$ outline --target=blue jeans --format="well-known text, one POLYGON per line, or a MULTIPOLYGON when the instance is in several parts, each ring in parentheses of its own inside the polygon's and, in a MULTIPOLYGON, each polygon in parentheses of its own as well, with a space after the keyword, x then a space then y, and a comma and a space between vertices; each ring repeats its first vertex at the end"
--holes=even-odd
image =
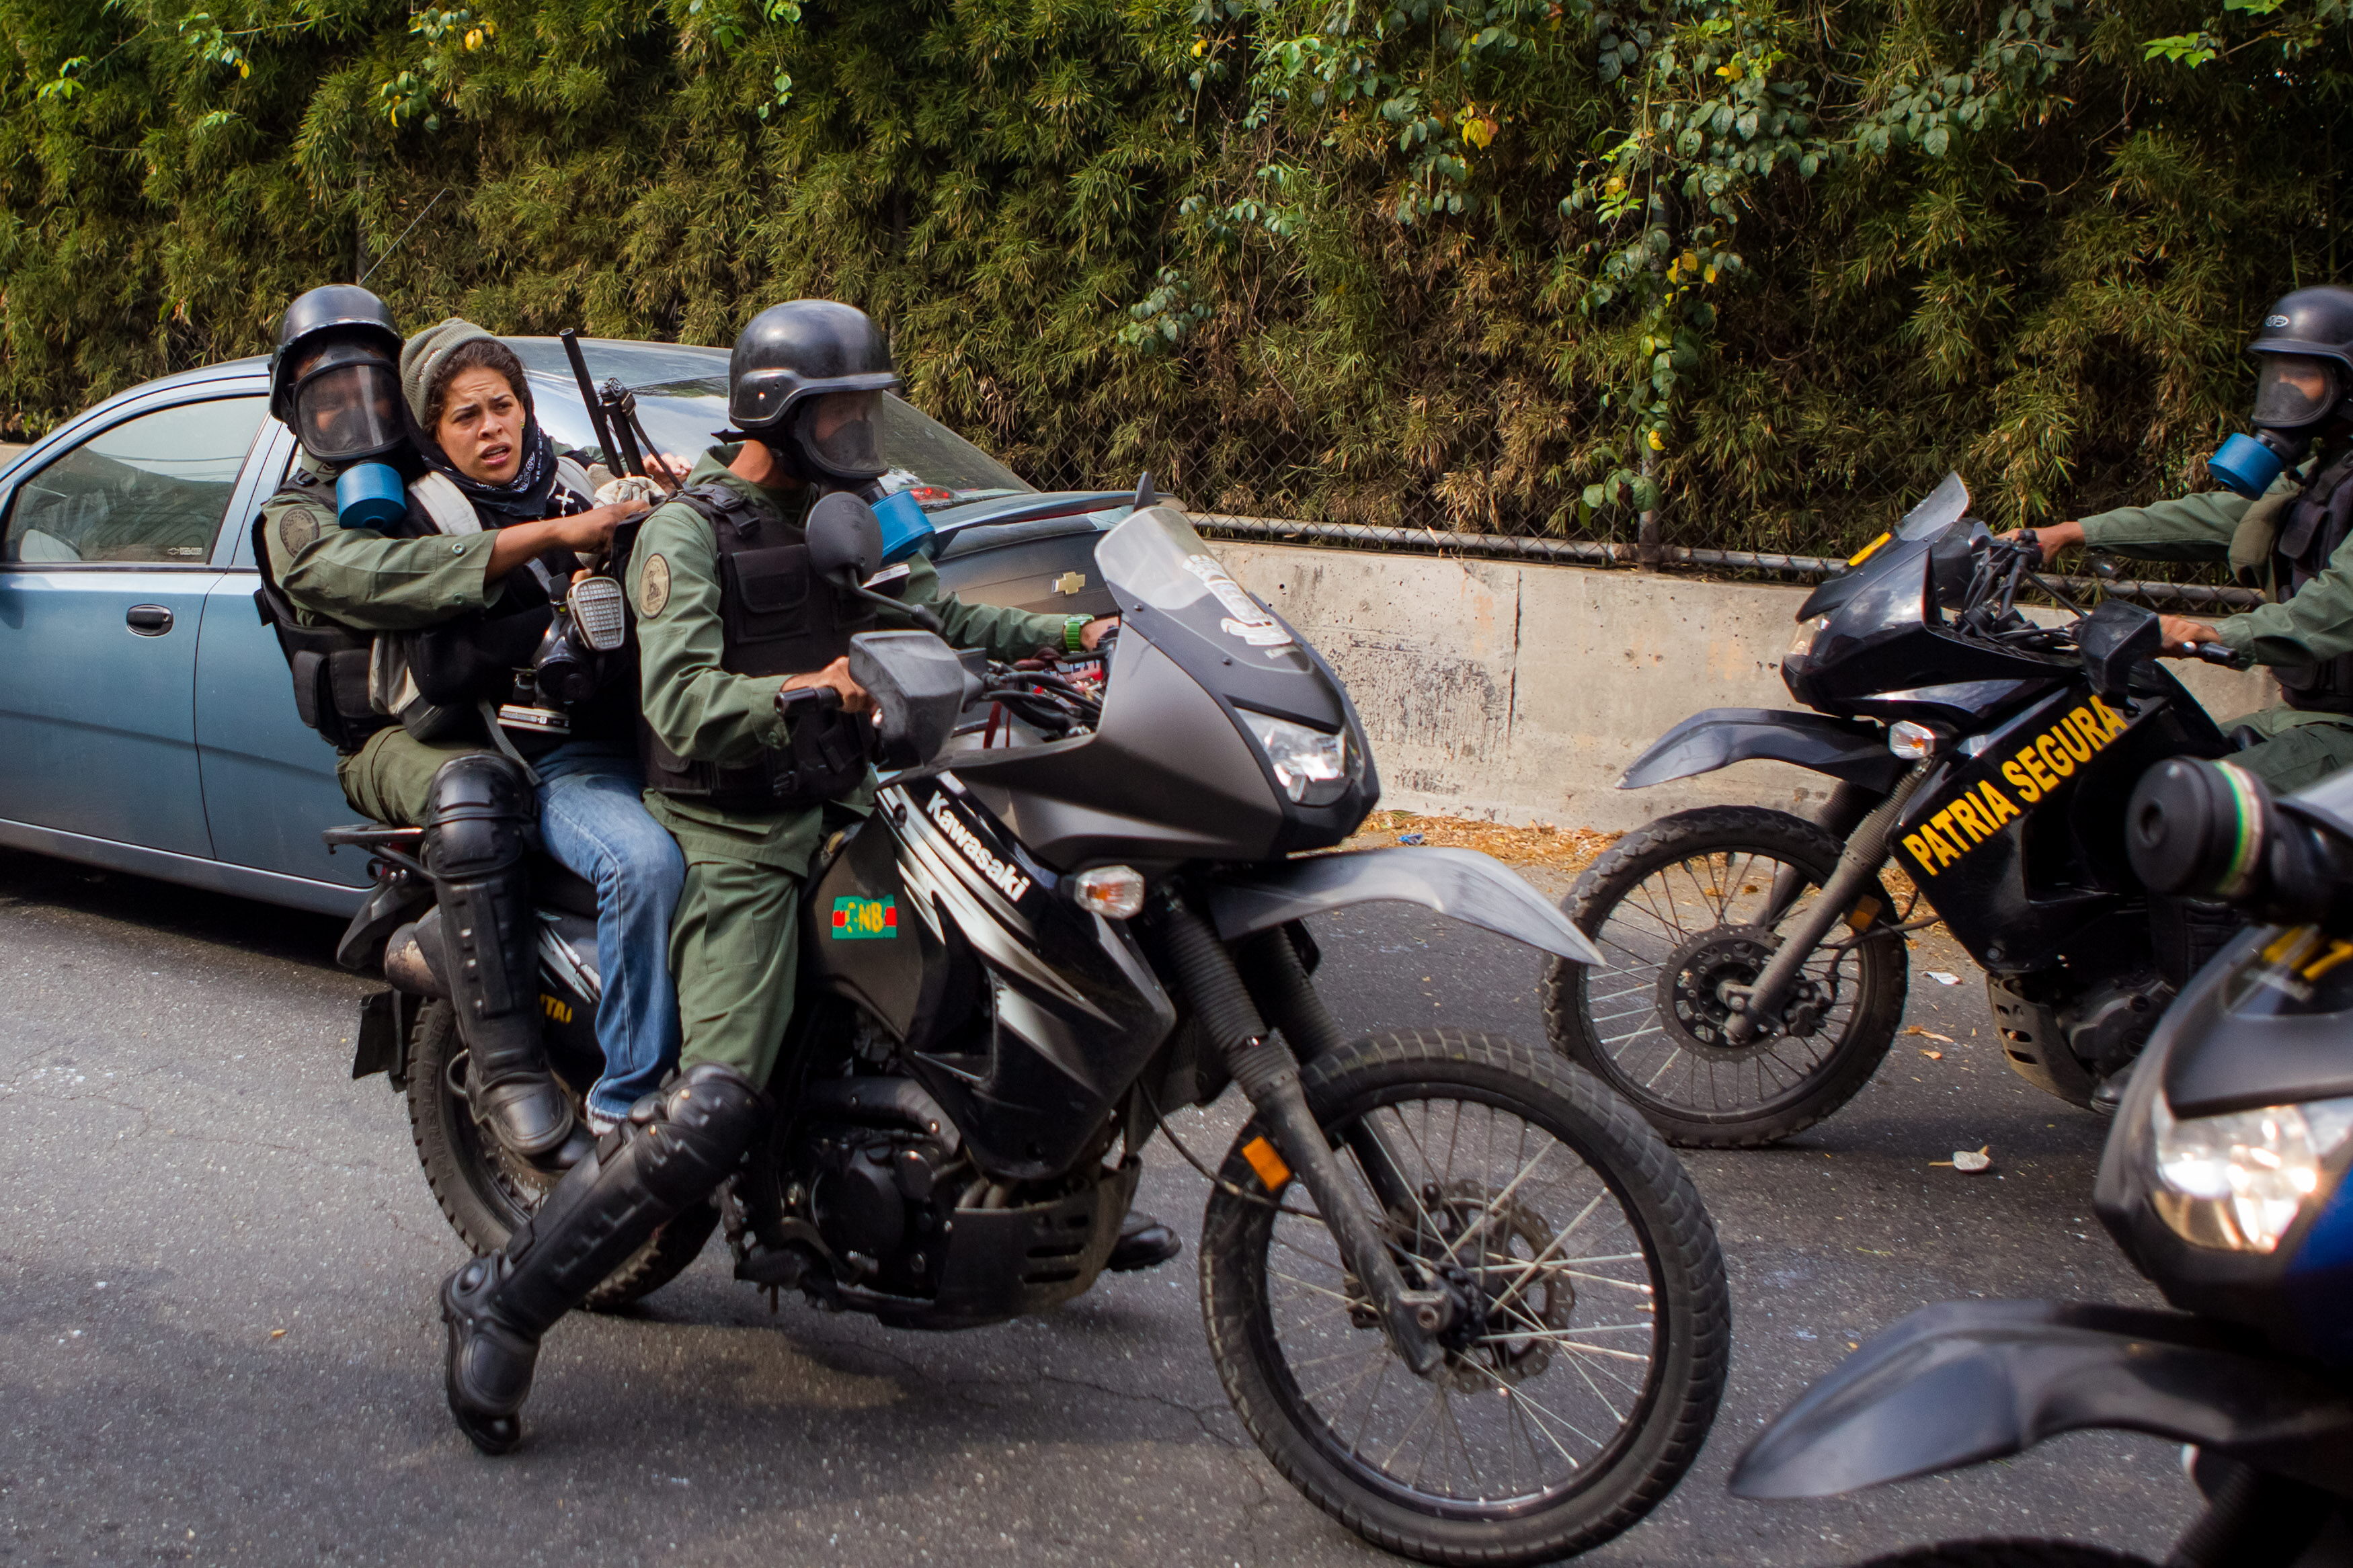
POLYGON ((684 880, 684 859, 673 837, 644 810, 642 769, 635 755, 617 745, 584 742, 566 744, 535 761, 542 838, 550 856, 596 886, 598 898, 596 965, 602 986, 596 1033, 607 1066, 586 1098, 591 1113, 618 1121, 637 1100, 655 1089, 678 1063, 681 1041, 676 990, 668 965, 669 934, 684 880))

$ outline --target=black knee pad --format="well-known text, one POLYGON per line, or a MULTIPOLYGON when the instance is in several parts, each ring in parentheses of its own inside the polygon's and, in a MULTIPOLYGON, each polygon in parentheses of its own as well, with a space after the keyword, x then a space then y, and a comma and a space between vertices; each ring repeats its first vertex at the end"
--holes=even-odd
POLYGON ((535 814, 535 797, 520 765, 495 752, 461 754, 442 765, 432 779, 426 815, 428 864, 437 874, 464 879, 504 871, 521 863, 529 847, 529 829, 535 814))

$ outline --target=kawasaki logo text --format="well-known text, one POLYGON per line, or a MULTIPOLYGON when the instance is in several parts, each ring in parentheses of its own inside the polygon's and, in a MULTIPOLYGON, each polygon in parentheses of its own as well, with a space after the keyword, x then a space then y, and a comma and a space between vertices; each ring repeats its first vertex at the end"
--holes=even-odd
POLYGON ((955 818, 944 795, 934 795, 927 810, 937 826, 946 835, 976 869, 1010 900, 1018 901, 1032 885, 1031 879, 992 854, 967 827, 955 818))

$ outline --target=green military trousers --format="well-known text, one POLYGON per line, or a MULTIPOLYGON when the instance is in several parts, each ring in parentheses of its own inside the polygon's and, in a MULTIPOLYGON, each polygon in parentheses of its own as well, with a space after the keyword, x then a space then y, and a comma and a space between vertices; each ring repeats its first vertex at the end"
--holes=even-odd
POLYGON ((2244 724, 2265 738, 2259 743, 2232 754, 2227 760, 2260 779, 2276 795, 2293 794, 2353 764, 2353 717, 2321 714, 2281 705, 2225 722, 2221 727, 2227 731, 2244 724))
POLYGON ((443 764, 460 755, 490 749, 476 742, 428 742, 417 740, 396 724, 374 733, 359 752, 339 761, 338 776, 349 804, 369 820, 390 825, 420 826, 429 804, 432 779, 443 764))
POLYGON ((702 1062, 719 1062, 765 1088, 776 1062, 794 1005, 803 879, 775 866, 687 847, 685 882, 671 930, 669 958, 677 982, 682 1034, 681 1071, 702 1062))

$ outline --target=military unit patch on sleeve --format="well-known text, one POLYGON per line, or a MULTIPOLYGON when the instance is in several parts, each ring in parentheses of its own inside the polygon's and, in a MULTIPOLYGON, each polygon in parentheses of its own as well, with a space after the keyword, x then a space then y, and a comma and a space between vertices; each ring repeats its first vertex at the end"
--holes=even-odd
POLYGON ((670 590, 670 571, 665 557, 658 552, 647 560, 639 574, 638 605, 639 616, 649 617, 659 616, 667 605, 670 590))
POLYGON ((320 536, 321 523, 317 510, 305 504, 290 508, 280 516, 278 524, 278 534, 280 544, 290 557, 298 553, 320 536))

